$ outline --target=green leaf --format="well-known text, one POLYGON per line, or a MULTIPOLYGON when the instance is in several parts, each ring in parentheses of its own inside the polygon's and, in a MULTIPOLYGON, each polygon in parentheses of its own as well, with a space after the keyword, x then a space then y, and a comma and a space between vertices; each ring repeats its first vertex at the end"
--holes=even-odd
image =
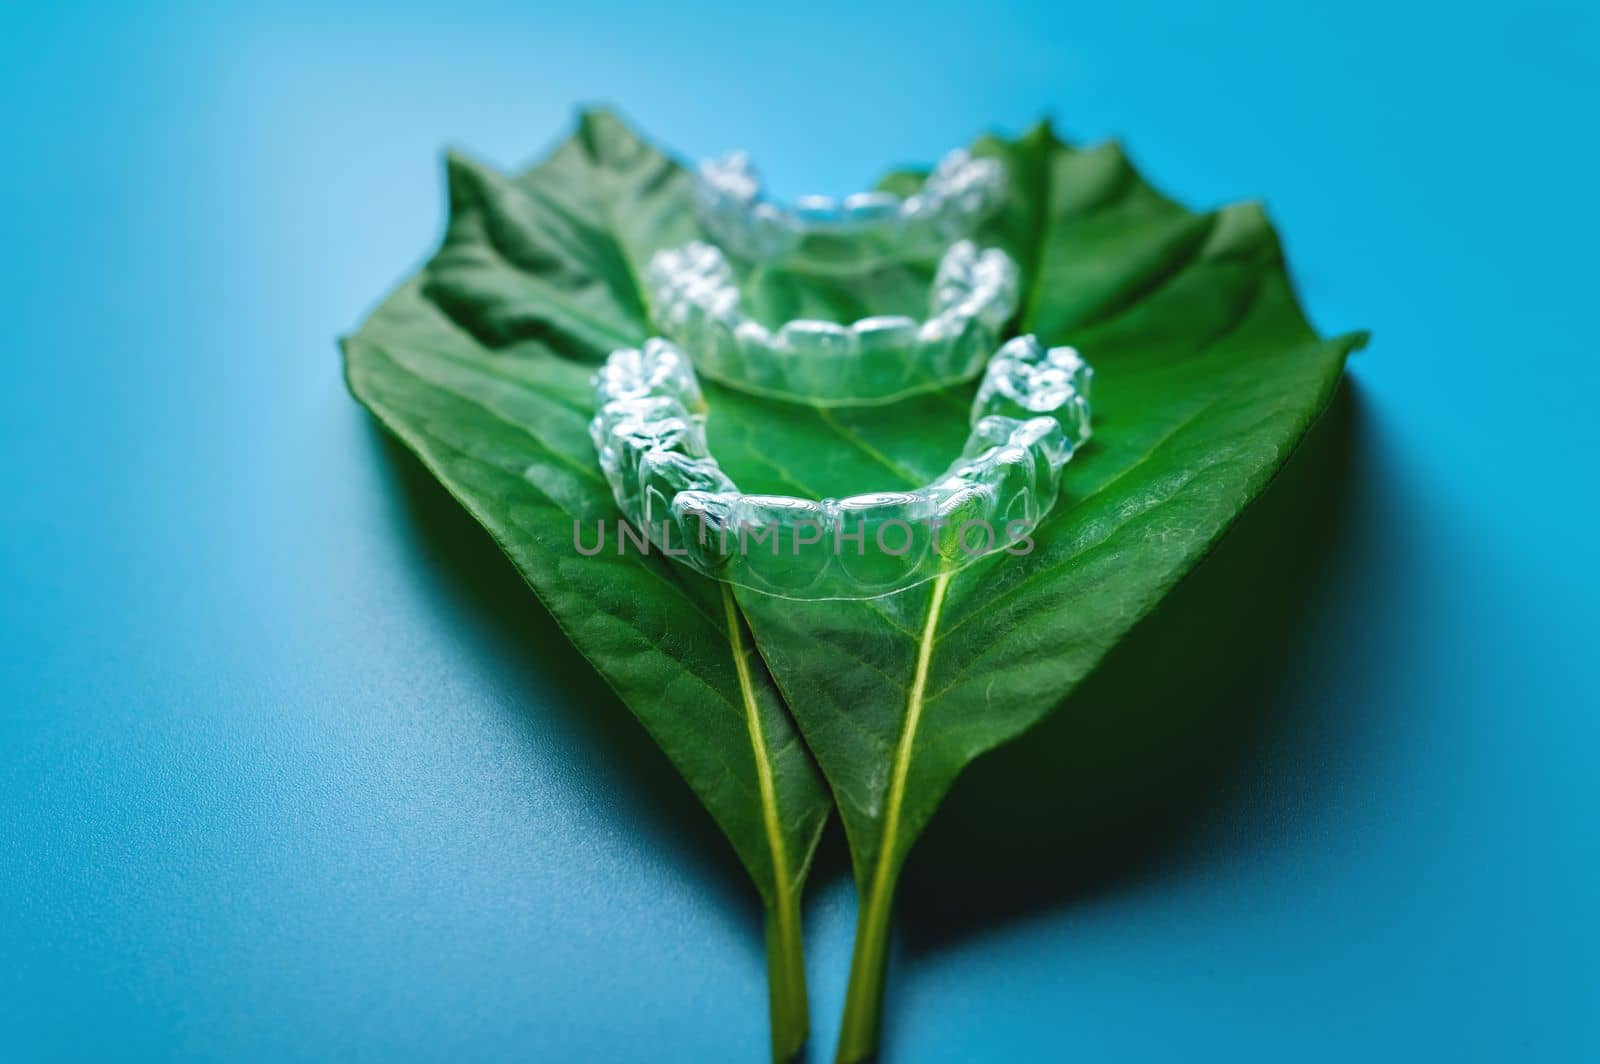
MULTIPOLYGON (((587 375, 611 347, 638 342, 649 327, 639 273, 652 251, 696 237, 685 172, 605 114, 591 114, 549 159, 512 183, 461 159, 451 160, 452 225, 444 249, 346 345, 352 388, 490 529, 581 648, 642 719, 712 811, 773 905, 773 852, 785 853, 796 893, 823 815, 814 780, 761 665, 770 671, 831 789, 846 828, 862 904, 840 1053, 845 1060, 869 1055, 876 1041, 892 898, 905 855, 964 765, 1022 732, 1062 702, 1116 641, 1190 568, 1269 480, 1328 401, 1356 337, 1321 342, 1298 311, 1271 226, 1255 205, 1195 215, 1153 191, 1114 146, 1077 151, 1041 126, 1015 142, 986 137, 976 150, 1005 158, 1013 193, 984 236, 1013 253, 1027 281, 1019 328, 1080 347, 1096 368, 1095 441, 1068 465, 1061 502, 1039 530, 1030 556, 996 555, 954 576, 875 601, 799 603, 728 591, 656 559, 580 558, 572 548, 570 520, 615 516, 586 437, 587 375), (761 720, 776 785, 764 790, 751 740, 735 723, 761 720), (761 655, 737 647, 741 611, 761 655), (761 711, 734 712, 748 691, 761 711)), ((825 410, 708 386, 712 450, 743 489, 821 497, 924 484, 945 467, 964 440, 971 387, 927 394, 887 407, 825 410)), ((904 304, 932 273, 925 264, 845 285, 763 270, 746 279, 746 296, 759 313, 858 316, 863 305, 904 304)), ((890 176, 885 187, 915 188, 915 174, 890 176)))
MULTIPOLYGON (((1012 251, 1028 280, 1019 329, 1080 348, 1095 367, 1094 442, 1067 466, 1061 503, 1035 536, 1035 551, 1020 559, 1000 555, 948 578, 875 601, 791 603, 740 593, 762 651, 832 788, 849 840, 860 898, 856 948, 839 1049, 841 1061, 865 1058, 876 1047, 892 901, 903 860, 961 770, 977 756, 1019 735, 1061 703, 1109 650, 1207 551, 1273 475, 1333 395, 1346 356, 1363 338, 1320 341, 1298 309, 1275 234, 1259 207, 1250 203, 1200 215, 1171 202, 1142 180, 1116 145, 1077 151, 1040 126, 1015 143, 985 138, 976 150, 1006 159, 1012 189, 1005 212, 989 228, 988 239, 1012 251)), ((889 457, 906 475, 880 468, 877 487, 923 483, 949 459, 950 442, 927 434, 916 411, 859 414, 849 428, 861 447, 889 457)))
POLYGON ((798 896, 829 809, 828 794, 779 697, 729 589, 659 557, 618 556, 614 537, 592 558, 575 550, 574 523, 581 523, 586 547, 593 546, 598 523, 617 516, 585 429, 591 415, 589 377, 605 352, 647 336, 645 312, 634 279, 644 247, 683 236, 683 178, 678 168, 604 115, 585 118, 579 132, 519 185, 461 157, 448 160, 451 217, 444 245, 423 271, 388 298, 343 346, 350 389, 489 531, 573 642, 646 727, 725 833, 761 893, 766 909, 774 1058, 789 1058, 801 1047, 807 1024, 798 896))

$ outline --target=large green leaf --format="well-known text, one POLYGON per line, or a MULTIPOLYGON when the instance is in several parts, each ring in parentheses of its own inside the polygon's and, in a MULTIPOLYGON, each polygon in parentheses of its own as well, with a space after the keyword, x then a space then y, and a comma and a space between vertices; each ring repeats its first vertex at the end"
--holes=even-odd
POLYGON ((646 727, 729 838, 766 904, 774 1056, 791 1057, 803 1041, 807 1025, 798 896, 829 809, 827 792, 753 644, 729 589, 655 556, 617 555, 614 541, 592 558, 574 549, 575 521, 592 547, 598 523, 617 516, 586 431, 593 364, 615 345, 639 342, 647 331, 633 278, 641 247, 681 232, 683 191, 680 172, 613 121, 598 115, 531 176, 526 190, 462 158, 449 160, 451 217, 445 244, 420 275, 395 292, 344 345, 349 388, 491 533, 571 639, 646 727))
MULTIPOLYGON (((1146 185, 1116 145, 1077 151, 1042 126, 1015 143, 986 138, 976 150, 1005 158, 1013 187, 1006 210, 987 234, 1023 263, 1028 286, 1019 329, 1078 346, 1095 366, 1094 442, 1067 466, 1059 507, 1038 532, 1030 556, 997 558, 929 585, 872 601, 793 603, 740 593, 757 641, 831 786, 847 832, 860 893, 856 951, 840 1046, 841 1059, 865 1057, 876 1043, 891 902, 904 856, 962 769, 975 757, 1023 732, 1066 698, 1107 652, 1210 547, 1272 476, 1332 396, 1346 356, 1362 338, 1320 341, 1297 307, 1274 230, 1252 203, 1205 214, 1191 213, 1146 185)), ((918 412, 903 418, 872 411, 853 419, 851 429, 865 447, 894 459, 876 477, 894 488, 925 482, 949 460, 951 442, 925 433, 918 412)))
MULTIPOLYGON (((905 854, 962 768, 977 755, 1019 734, 1061 702, 1102 656, 1205 552, 1272 475, 1328 400, 1354 338, 1321 342, 1298 312, 1271 226, 1254 205, 1194 215, 1151 190, 1114 146, 1078 151, 1041 126, 1016 142, 985 138, 977 150, 1006 158, 1013 193, 986 235, 1022 264, 1027 289, 1020 325, 1050 340, 1075 342, 1096 366, 1095 441, 1068 466, 1062 499, 1024 558, 998 555, 953 577, 870 602, 796 602, 728 591, 656 560, 577 557, 569 522, 614 514, 584 432, 587 374, 608 349, 645 336, 648 309, 637 279, 650 252, 696 236, 684 172, 606 114, 591 114, 549 160, 512 182, 462 160, 451 161, 451 234, 422 277, 400 290, 346 347, 352 387, 492 531, 578 644, 647 724, 725 829, 771 903, 775 833, 797 890, 822 814, 804 761, 758 662, 739 653, 740 611, 826 779, 845 825, 862 898, 857 950, 840 1051, 847 1059, 866 1055, 875 1043, 891 900, 905 854), (775 786, 764 789, 743 719, 763 722, 775 786)), ((824 497, 924 483, 946 466, 964 438, 970 387, 929 394, 887 407, 825 410, 711 387, 709 438, 722 464, 744 489, 824 497)), ((862 289, 777 274, 746 278, 749 300, 764 313, 860 314, 862 289)), ((871 279, 873 297, 902 302, 924 268, 871 279)), ((917 176, 900 174, 885 183, 912 188, 917 176)))

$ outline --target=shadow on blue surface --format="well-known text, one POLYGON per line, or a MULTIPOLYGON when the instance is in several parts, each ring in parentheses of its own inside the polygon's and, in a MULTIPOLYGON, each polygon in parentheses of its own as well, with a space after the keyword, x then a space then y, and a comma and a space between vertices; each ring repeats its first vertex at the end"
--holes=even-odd
POLYGON ((1318 649, 1301 638, 1338 579, 1350 530, 1364 520, 1361 398, 1349 378, 1279 475, 1212 551, 1114 650, 1064 705, 1026 736, 982 758, 961 778, 910 859, 903 888, 904 945, 912 953, 935 949, 1000 922, 1134 887, 1143 879, 1191 870, 1215 846, 1258 851, 1272 846, 1287 817, 1239 798, 1253 793, 1314 804, 1325 796, 1342 751, 1336 745, 1290 789, 1254 787, 1251 782, 1295 732, 1315 723, 1320 733, 1340 734, 1307 715, 1335 708, 1279 698, 1284 681, 1318 649))

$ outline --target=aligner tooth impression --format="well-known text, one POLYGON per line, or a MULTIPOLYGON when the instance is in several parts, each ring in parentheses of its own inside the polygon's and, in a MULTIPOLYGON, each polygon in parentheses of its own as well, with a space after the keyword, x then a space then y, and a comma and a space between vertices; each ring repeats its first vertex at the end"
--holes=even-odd
POLYGON ((589 428, 605 475, 625 519, 644 530, 654 545, 700 572, 775 596, 811 599, 870 599, 961 568, 1027 537, 1056 501, 1061 469, 1088 435, 1087 391, 1092 371, 1072 347, 1046 348, 1030 335, 1008 341, 992 358, 971 410, 971 432, 962 453, 942 476, 917 491, 885 491, 825 500, 741 493, 705 448, 705 406, 694 370, 677 346, 660 338, 612 354, 594 379, 596 415, 589 428))
POLYGON ((878 262, 934 254, 970 233, 1004 199, 1004 169, 996 159, 974 157, 962 148, 946 154, 917 192, 905 198, 882 192, 859 193, 840 200, 824 196, 803 196, 788 208, 765 200, 762 185, 746 153, 736 152, 701 164, 696 175, 695 199, 702 224, 720 246, 739 258, 761 261, 783 261, 796 268, 820 270, 853 270, 878 262))
POLYGON ((772 331, 745 314, 730 265, 719 248, 700 242, 656 253, 645 273, 658 328, 693 354, 699 370, 715 380, 743 390, 816 405, 854 405, 880 403, 965 381, 979 372, 1017 306, 1019 283, 1017 265, 1000 249, 979 250, 970 240, 954 243, 942 257, 929 294, 929 319, 920 323, 904 315, 865 317, 849 325, 801 318, 772 331))

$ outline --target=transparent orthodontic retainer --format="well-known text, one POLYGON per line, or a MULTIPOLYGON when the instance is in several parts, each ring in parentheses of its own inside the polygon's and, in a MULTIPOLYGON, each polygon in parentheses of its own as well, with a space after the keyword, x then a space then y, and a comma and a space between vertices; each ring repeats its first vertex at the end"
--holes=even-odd
POLYGON ((820 500, 741 493, 706 450, 704 402, 694 370, 678 348, 662 338, 612 353, 594 380, 597 414, 589 426, 606 477, 626 520, 644 531, 656 549, 704 574, 767 594, 796 599, 858 599, 880 597, 964 567, 984 556, 1016 546, 1031 534, 1056 500, 1061 469, 1090 434, 1088 394, 1092 371, 1072 347, 1046 348, 1030 335, 1006 342, 991 360, 971 410, 971 432, 959 458, 934 482, 914 491, 891 491, 820 500))
POLYGON ((997 159, 974 157, 961 148, 946 155, 928 176, 920 190, 904 198, 885 192, 863 192, 840 199, 824 196, 803 196, 787 207, 765 199, 761 181, 744 151, 700 163, 695 180, 695 201, 702 224, 718 245, 737 258, 785 265, 792 270, 819 272, 851 272, 887 262, 932 258, 969 233, 1002 202, 1005 194, 1005 171, 997 159))
POLYGON ((875 404, 969 380, 980 371, 1018 304, 1018 268, 1006 253, 998 249, 979 250, 970 240, 954 243, 943 255, 929 295, 930 317, 922 323, 903 315, 872 316, 847 325, 821 320, 796 319, 773 331, 745 315, 731 266, 719 248, 699 242, 655 254, 646 275, 658 326, 666 336, 692 354, 698 372, 732 387, 795 402, 826 406, 875 404))

